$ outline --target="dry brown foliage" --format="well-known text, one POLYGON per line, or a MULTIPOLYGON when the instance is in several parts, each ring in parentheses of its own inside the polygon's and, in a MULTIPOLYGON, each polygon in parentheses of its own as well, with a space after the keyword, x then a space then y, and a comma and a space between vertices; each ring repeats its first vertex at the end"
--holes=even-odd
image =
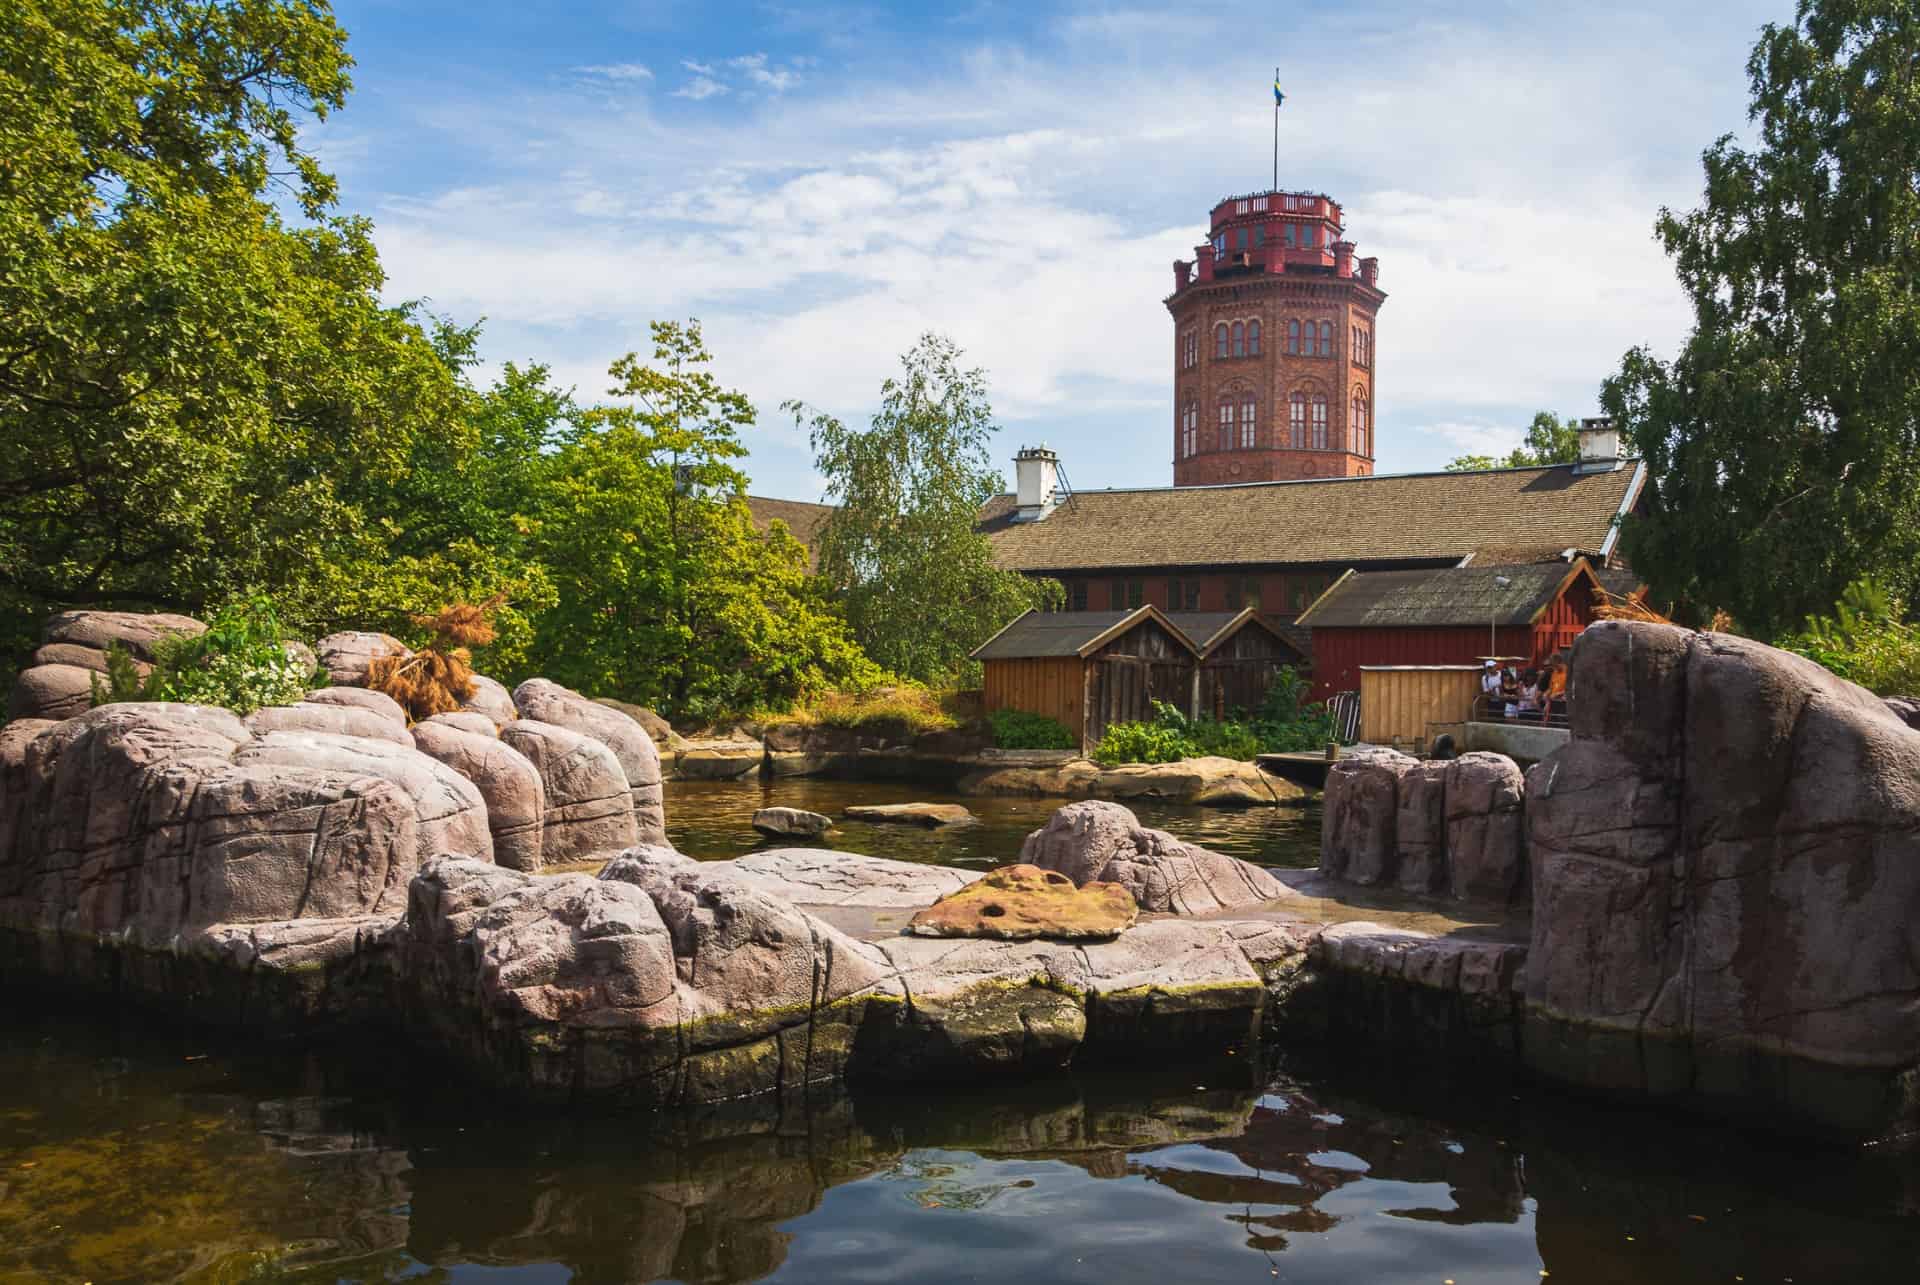
POLYGON ((1653 610, 1639 594, 1617 595, 1599 587, 1595 592, 1595 616, 1604 620, 1624 620, 1654 623, 1671 623, 1668 617, 1653 610))
POLYGON ((414 616, 415 623, 431 632, 433 641, 410 657, 389 656, 375 659, 369 667, 367 687, 386 693, 404 707, 413 721, 456 710, 474 695, 470 646, 484 646, 496 638, 491 616, 507 599, 498 593, 480 604, 454 603, 434 614, 414 616))

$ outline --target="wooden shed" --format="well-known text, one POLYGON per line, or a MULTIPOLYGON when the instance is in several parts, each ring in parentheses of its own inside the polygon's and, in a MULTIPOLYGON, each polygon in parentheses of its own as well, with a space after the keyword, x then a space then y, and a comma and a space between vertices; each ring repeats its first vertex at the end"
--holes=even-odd
POLYGON ((1424 754, 1439 733, 1448 731, 1459 737, 1480 692, 1482 665, 1472 663, 1456 665, 1361 666, 1359 677, 1361 718, 1357 739, 1369 744, 1384 745, 1424 754))
POLYGON ((1305 667, 1307 658, 1282 631, 1251 606, 1238 612, 1173 612, 1167 616, 1196 646, 1199 656, 1193 713, 1220 719, 1232 711, 1258 709, 1278 672, 1285 667, 1305 667))
POLYGON ((1129 612, 1027 612, 970 654, 984 665, 983 693, 986 710, 1011 709, 1045 715, 1063 723, 1085 748, 1100 739, 1109 723, 1151 719, 1151 701, 1160 700, 1184 711, 1190 709, 1200 649, 1158 609, 1148 605, 1129 612))
POLYGON ((1362 667, 1469 665, 1488 655, 1520 657, 1536 665, 1572 642, 1594 618, 1596 575, 1584 559, 1565 562, 1346 574, 1315 601, 1297 622, 1312 629, 1314 699, 1324 699, 1336 692, 1359 689, 1362 667))

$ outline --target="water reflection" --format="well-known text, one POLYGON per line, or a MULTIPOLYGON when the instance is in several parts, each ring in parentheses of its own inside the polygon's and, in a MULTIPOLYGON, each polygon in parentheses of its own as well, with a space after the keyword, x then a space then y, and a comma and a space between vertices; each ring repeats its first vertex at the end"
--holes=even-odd
MULTIPOLYGON (((986 868, 1013 860, 1025 836, 1041 826, 1063 800, 964 797, 928 786, 799 778, 741 782, 673 781, 665 786, 669 838, 679 850, 704 859, 730 859, 766 842, 751 826, 754 810, 775 806, 802 808, 837 818, 824 844, 839 850, 912 861, 986 868), (981 824, 936 830, 838 820, 848 804, 907 802, 959 802, 974 812, 981 824)), ((1318 862, 1320 811, 1317 803, 1299 807, 1207 808, 1135 800, 1127 804, 1145 824, 1218 851, 1271 866, 1310 868, 1318 862)))
POLYGON ((0 1280, 585 1281, 1152 1281, 1271 1279, 1306 1282, 1468 1281, 1683 1282, 1714 1280, 1909 1281, 1920 1250, 1920 1170, 1913 1158, 1803 1151, 1751 1142, 1730 1131, 1412 1077, 1378 1080, 1356 1068, 1242 1068, 1245 1081, 1090 1076, 917 1097, 825 1097, 656 1116, 588 1119, 538 1116, 450 1094, 433 1068, 363 1054, 290 1059, 257 1050, 209 1051, 178 1031, 104 1037, 74 1022, 1 1031, 0 1190, 0 1280))

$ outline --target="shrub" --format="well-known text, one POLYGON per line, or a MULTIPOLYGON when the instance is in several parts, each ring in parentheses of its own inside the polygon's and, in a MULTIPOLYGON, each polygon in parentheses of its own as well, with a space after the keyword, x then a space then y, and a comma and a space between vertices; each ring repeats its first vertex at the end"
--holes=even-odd
POLYGON ((1905 604, 1868 577, 1851 583, 1830 615, 1808 618, 1803 632, 1781 640, 1780 646, 1815 661, 1839 676, 1883 696, 1920 694, 1920 627, 1901 622, 1905 604))
POLYGON ((107 649, 108 675, 93 680, 93 705, 133 700, 169 701, 221 706, 243 716, 265 706, 296 703, 310 687, 325 683, 325 676, 289 653, 281 641, 284 633, 272 599, 257 594, 230 604, 215 615, 204 634, 164 638, 154 645, 154 666, 143 680, 125 646, 114 644, 107 649))
POLYGON ((1336 737, 1334 719, 1324 705, 1303 703, 1307 684, 1298 672, 1290 668, 1279 671, 1258 710, 1222 721, 1190 718, 1165 702, 1153 701, 1153 721, 1111 724, 1093 754, 1097 761, 1109 765, 1131 762, 1158 763, 1203 756, 1217 756, 1249 761, 1259 754, 1317 750, 1336 737))
POLYGON ((430 632, 430 640, 411 657, 387 656, 376 658, 369 666, 366 686, 394 698, 415 721, 456 710, 474 694, 470 647, 486 645, 494 640, 493 613, 506 603, 503 595, 497 595, 480 604, 455 603, 432 615, 414 616, 415 625, 430 632))
POLYGON ((1200 756, 1200 748, 1179 731, 1154 722, 1120 722, 1109 725, 1093 752, 1094 760, 1108 766, 1126 763, 1165 763, 1200 756))
POLYGON ((1054 718, 1029 712, 1001 708, 988 714, 995 746, 1006 749, 1066 750, 1076 748, 1077 740, 1069 728, 1054 718))

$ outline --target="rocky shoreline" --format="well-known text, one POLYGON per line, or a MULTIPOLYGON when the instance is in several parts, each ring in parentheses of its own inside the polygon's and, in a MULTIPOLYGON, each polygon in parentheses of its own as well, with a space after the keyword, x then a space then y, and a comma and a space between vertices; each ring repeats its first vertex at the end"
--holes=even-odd
POLYGON ((1388 1047, 1525 1071, 1559 1083, 1852 1137, 1874 1137, 1920 1119, 1920 738, 1889 707, 1798 659, 1744 641, 1620 623, 1591 628, 1574 652, 1578 712, 1570 746, 1525 775, 1496 755, 1428 765, 1384 752, 1345 760, 1329 775, 1321 876, 1315 890, 1141 826, 1123 805, 1091 800, 1062 806, 1017 854, 1037 879, 1126 890, 1139 922, 1095 941, 903 934, 905 919, 979 879, 976 873, 803 848, 698 863, 666 847, 659 753, 639 722, 542 680, 414 726, 350 681, 379 636, 323 639, 316 649, 341 685, 245 720, 202 706, 123 704, 0 728, 0 985, 62 984, 268 1036, 355 1027, 448 1055, 476 1080, 534 1101, 689 1106, 837 1081, 912 1082, 1241 1056, 1262 1043, 1388 1047), (1321 913, 1326 895, 1381 887, 1416 905, 1477 907, 1433 932, 1321 913))

